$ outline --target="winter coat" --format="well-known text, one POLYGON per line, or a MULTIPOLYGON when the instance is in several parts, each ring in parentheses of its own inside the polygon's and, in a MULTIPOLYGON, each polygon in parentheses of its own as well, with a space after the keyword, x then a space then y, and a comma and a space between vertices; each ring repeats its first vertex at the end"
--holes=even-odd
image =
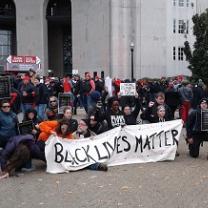
POLYGON ((4 139, 9 139, 11 137, 16 135, 17 133, 17 126, 18 120, 16 114, 12 112, 6 113, 5 113, 1 111, 0 112, 0 140, 3 136, 4 139))
POLYGON ((18 90, 20 92, 21 98, 23 104, 34 104, 35 102, 35 98, 37 97, 35 97, 37 93, 35 88, 32 83, 28 83, 28 84, 21 83, 18 90), (23 96, 23 92, 25 91, 28 94, 25 96, 23 96))
POLYGON ((47 87, 44 83, 40 83, 40 84, 36 86, 38 96, 36 98, 36 103, 37 105, 42 104, 48 104, 49 96, 49 91, 47 87))
POLYGON ((202 109, 198 108, 195 110, 191 111, 191 112, 188 117, 187 123, 186 124, 187 138, 191 138, 195 135, 197 135, 203 133, 201 130, 201 110, 202 109))
POLYGON ((26 143, 31 153, 31 155, 33 158, 40 159, 44 161, 45 159, 44 153, 40 151, 40 149, 37 144, 35 144, 33 135, 27 134, 26 135, 22 135, 11 137, 7 144, 1 153, 0 158, 0 162, 2 169, 6 164, 7 161, 15 150, 20 143, 26 143))
POLYGON ((137 117, 141 108, 141 105, 139 99, 136 99, 136 103, 135 108, 131 113, 130 115, 124 115, 125 123, 127 125, 136 125, 137 121, 137 117))

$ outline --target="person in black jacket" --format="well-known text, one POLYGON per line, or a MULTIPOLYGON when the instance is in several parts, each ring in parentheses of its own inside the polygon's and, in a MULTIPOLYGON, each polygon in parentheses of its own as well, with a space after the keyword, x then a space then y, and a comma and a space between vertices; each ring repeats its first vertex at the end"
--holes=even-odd
POLYGON ((151 123, 155 122, 155 118, 157 114, 157 106, 162 105, 166 106, 165 107, 166 115, 168 120, 172 120, 174 119, 170 109, 168 105, 165 102, 165 96, 163 92, 160 92, 155 95, 155 99, 154 101, 150 101, 147 108, 146 109, 141 115, 141 118, 144 120, 146 120, 151 123))
POLYGON ((113 128, 125 125, 125 119, 123 113, 119 108, 119 100, 116 98, 112 98, 110 102, 110 109, 107 110, 106 117, 106 121, 107 119, 109 129, 113 129, 113 128))
POLYGON ((46 110, 49 99, 49 93, 48 89, 44 83, 40 83, 40 77, 36 76, 38 77, 35 77, 34 82, 36 89, 37 93, 36 100, 36 108, 38 116, 41 120, 46 120, 46 110))
POLYGON ((200 107, 195 110, 194 110, 189 114, 188 119, 186 124, 187 138, 187 142, 189 145, 189 153, 191 157, 197 158, 199 155, 200 145, 203 141, 208 139, 208 135, 206 131, 202 131, 201 128, 202 123, 201 122, 201 110, 207 110, 208 108, 208 100, 205 98, 204 98, 200 100, 199 106, 200 107))
POLYGON ((136 95, 135 104, 134 110, 132 111, 131 107, 128 105, 124 106, 123 111, 125 122, 126 125, 136 125, 137 121, 137 117, 140 111, 141 107, 140 100, 139 102, 138 95, 136 95))
POLYGON ((34 85, 30 82, 30 77, 29 77, 25 75, 23 79, 23 81, 20 85, 18 90, 20 93, 22 104, 22 112, 25 113, 25 111, 29 109, 34 108, 35 105, 36 93, 34 85))

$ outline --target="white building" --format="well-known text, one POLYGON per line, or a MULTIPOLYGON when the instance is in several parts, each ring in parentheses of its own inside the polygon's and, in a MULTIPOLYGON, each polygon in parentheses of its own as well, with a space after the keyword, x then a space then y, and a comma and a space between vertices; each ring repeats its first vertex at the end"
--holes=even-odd
POLYGON ((3 65, 7 56, 11 54, 22 55, 37 55, 42 61, 42 74, 47 74, 48 69, 52 69, 55 75, 60 76, 66 73, 70 73, 72 69, 78 69, 81 74, 87 71, 105 72, 105 75, 109 75, 113 77, 127 78, 131 78, 131 60, 130 43, 134 43, 134 78, 172 76, 180 74, 190 75, 183 51, 184 43, 187 39, 190 43, 194 43, 194 38, 192 34, 193 26, 191 18, 194 14, 203 12, 208 6, 208 0, 70 0, 13 0, 0 0, 0 65, 3 65))

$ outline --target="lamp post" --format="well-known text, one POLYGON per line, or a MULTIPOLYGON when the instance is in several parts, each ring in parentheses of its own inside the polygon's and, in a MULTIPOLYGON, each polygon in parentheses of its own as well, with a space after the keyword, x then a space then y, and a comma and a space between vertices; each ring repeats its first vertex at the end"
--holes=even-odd
POLYGON ((134 76, 134 48, 135 46, 133 42, 132 41, 130 45, 131 57, 131 79, 133 82, 134 76))

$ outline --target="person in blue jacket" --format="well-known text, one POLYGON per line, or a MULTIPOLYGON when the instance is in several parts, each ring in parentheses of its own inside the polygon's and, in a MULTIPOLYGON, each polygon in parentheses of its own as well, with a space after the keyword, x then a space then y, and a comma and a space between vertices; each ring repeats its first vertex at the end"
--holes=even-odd
POLYGON ((3 100, 0 105, 0 147, 4 148, 6 145, 10 137, 17 135, 17 126, 18 120, 17 115, 13 112, 11 111, 11 107, 9 102, 5 100, 3 100))

